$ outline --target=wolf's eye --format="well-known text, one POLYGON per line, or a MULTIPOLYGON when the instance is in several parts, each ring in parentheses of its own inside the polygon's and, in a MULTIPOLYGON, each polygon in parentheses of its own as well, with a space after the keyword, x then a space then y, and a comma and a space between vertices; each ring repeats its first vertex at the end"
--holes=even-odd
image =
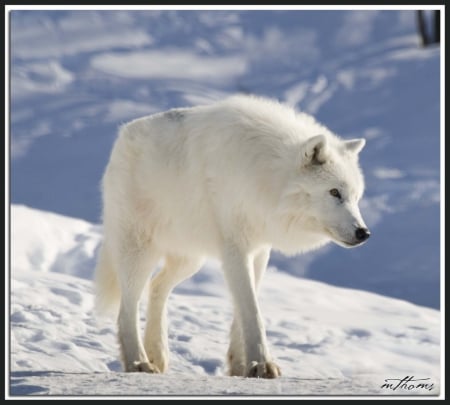
POLYGON ((340 199, 341 197, 341 195, 339 191, 337 190, 339 189, 334 188, 329 191, 332 196, 340 199))

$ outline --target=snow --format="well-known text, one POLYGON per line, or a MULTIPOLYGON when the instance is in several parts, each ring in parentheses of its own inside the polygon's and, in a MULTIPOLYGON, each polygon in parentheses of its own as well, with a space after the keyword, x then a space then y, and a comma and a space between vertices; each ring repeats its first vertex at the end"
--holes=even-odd
POLYGON ((279 394, 376 393, 384 378, 413 375, 440 381, 439 360, 441 259, 440 208, 444 198, 441 188, 440 130, 441 52, 438 45, 421 49, 413 10, 322 10, 210 11, 197 10, 82 11, 66 10, 13 10, 10 14, 10 66, 11 330, 12 394, 114 393, 135 394, 161 394, 169 386, 179 393, 279 394), (224 377, 224 361, 231 309, 218 263, 210 261, 201 272, 178 287, 170 302, 172 366, 167 376, 139 376, 120 373, 113 321, 97 320, 92 312, 92 274, 101 234, 100 180, 119 126, 128 120, 171 108, 207 103, 240 92, 271 96, 313 115, 343 138, 365 137, 368 142, 360 157, 366 180, 366 192, 360 208, 372 234, 368 244, 350 251, 331 245, 307 254, 289 258, 274 252, 261 295, 272 348, 285 374, 279 381, 259 382, 224 377), (158 381, 157 387, 139 381, 147 377, 158 381))
POLYGON ((11 79, 13 84, 12 87, 15 97, 26 97, 30 92, 37 93, 58 93, 63 92, 74 79, 72 73, 62 67, 60 63, 51 60, 47 62, 30 63, 25 67, 14 71, 11 79))
POLYGON ((238 57, 214 57, 198 55, 179 49, 163 49, 156 51, 117 53, 112 53, 102 54, 93 58, 91 62, 93 68, 109 74, 124 78, 141 79, 189 79, 209 82, 219 80, 229 81, 242 74, 246 69, 246 65, 244 61, 238 57), (180 66, 185 66, 185 69, 180 69, 180 66))
MULTIPOLYGON (((418 378, 429 378, 434 384, 433 390, 413 393, 438 395, 440 378, 440 315, 438 311, 363 291, 340 288, 315 281, 296 278, 273 267, 269 268, 260 293, 261 306, 266 321, 268 340, 273 353, 284 375, 277 383, 227 377, 225 360, 232 309, 217 262, 209 262, 198 274, 175 290, 169 301, 169 321, 170 369, 167 376, 145 376, 123 373, 119 360, 114 319, 95 316, 92 276, 97 249, 101 239, 101 229, 87 222, 25 207, 13 205, 11 210, 12 250, 10 323, 11 327, 11 395, 235 395, 346 395, 397 394, 380 388, 386 378, 401 378, 412 375, 418 378)), ((145 319, 145 298, 141 308, 141 320, 145 319)))
POLYGON ((92 225, 85 221, 68 218, 53 213, 41 212, 36 216, 36 211, 22 206, 11 206, 11 265, 13 269, 27 270, 31 269, 42 272, 53 271, 55 267, 59 273, 73 274, 90 280, 95 263, 95 255, 97 246, 101 239, 100 227, 92 225), (54 226, 56 221, 58 227, 54 226))
POLYGON ((12 30, 11 34, 12 46, 17 57, 25 59, 41 59, 54 58, 86 52, 100 51, 104 49, 127 47, 139 47, 153 43, 152 38, 143 28, 133 28, 133 19, 128 17, 126 13, 83 11, 75 13, 60 12, 52 15, 56 18, 49 19, 48 14, 42 11, 30 12, 24 12, 14 11, 11 23, 12 30), (21 18, 16 18, 16 13, 21 14, 21 18))
POLYGON ((403 173, 399 170, 395 168, 391 168, 379 167, 373 170, 373 175, 378 178, 383 179, 395 179, 404 177, 404 173, 403 173))
POLYGON ((370 11, 370 12, 361 10, 346 14, 343 20, 343 24, 338 29, 335 40, 337 45, 340 46, 350 47, 355 46, 362 45, 368 42, 371 33, 374 28, 374 24, 377 18, 379 11, 370 11))

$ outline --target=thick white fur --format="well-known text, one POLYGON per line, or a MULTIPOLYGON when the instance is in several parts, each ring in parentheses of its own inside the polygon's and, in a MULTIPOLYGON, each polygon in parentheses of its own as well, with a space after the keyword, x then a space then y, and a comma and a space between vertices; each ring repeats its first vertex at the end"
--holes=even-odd
POLYGON ((281 374, 271 357, 267 345, 264 327, 257 300, 257 291, 272 248, 291 254, 316 248, 332 240, 346 247, 356 245, 355 228, 365 228, 357 205, 364 188, 362 175, 358 165, 358 154, 364 145, 364 140, 343 141, 311 117, 270 100, 247 96, 236 96, 212 105, 170 111, 135 120, 123 126, 114 147, 103 180, 104 222, 104 239, 97 266, 98 306, 103 308, 120 301, 118 321, 119 338, 124 366, 127 371, 164 372, 168 366, 168 346, 166 318, 166 300, 173 288, 200 268, 205 257, 212 256, 220 259, 234 303, 235 312, 228 355, 231 374, 272 378, 281 374), (142 342, 139 331, 138 304, 143 288, 160 258, 165 258, 164 268, 150 281, 149 304, 145 337, 142 342), (334 188, 340 191, 341 199, 332 196, 329 191, 334 188))

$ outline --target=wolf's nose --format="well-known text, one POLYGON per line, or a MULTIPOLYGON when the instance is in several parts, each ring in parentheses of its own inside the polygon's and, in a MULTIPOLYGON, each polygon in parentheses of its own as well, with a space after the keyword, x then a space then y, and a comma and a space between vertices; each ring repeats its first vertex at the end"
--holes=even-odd
POLYGON ((362 242, 366 240, 370 237, 370 231, 366 228, 357 228, 355 232, 355 238, 359 241, 357 242, 362 242))

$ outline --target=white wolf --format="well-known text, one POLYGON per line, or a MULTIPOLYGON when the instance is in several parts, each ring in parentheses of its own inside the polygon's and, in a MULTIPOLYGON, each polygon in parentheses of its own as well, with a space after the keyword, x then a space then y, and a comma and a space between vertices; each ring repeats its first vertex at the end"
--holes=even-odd
POLYGON ((97 303, 101 308, 119 302, 118 333, 123 363, 126 371, 164 372, 168 367, 169 354, 166 319, 166 301, 173 288, 198 270, 207 255, 221 260, 225 277, 233 298, 234 312, 228 358, 231 375, 272 378, 282 374, 269 353, 262 316, 257 301, 257 292, 272 248, 291 254, 313 249, 332 241, 344 247, 357 246, 366 240, 370 234, 360 214, 358 204, 364 189, 363 177, 358 164, 358 154, 365 144, 364 139, 342 140, 309 116, 270 100, 248 96, 235 96, 212 105, 177 109, 134 120, 122 127, 103 178, 104 224, 104 239, 96 269, 97 303), (150 282, 147 320, 144 341, 140 336, 138 305, 144 286, 155 266, 164 257, 164 267, 150 282))

